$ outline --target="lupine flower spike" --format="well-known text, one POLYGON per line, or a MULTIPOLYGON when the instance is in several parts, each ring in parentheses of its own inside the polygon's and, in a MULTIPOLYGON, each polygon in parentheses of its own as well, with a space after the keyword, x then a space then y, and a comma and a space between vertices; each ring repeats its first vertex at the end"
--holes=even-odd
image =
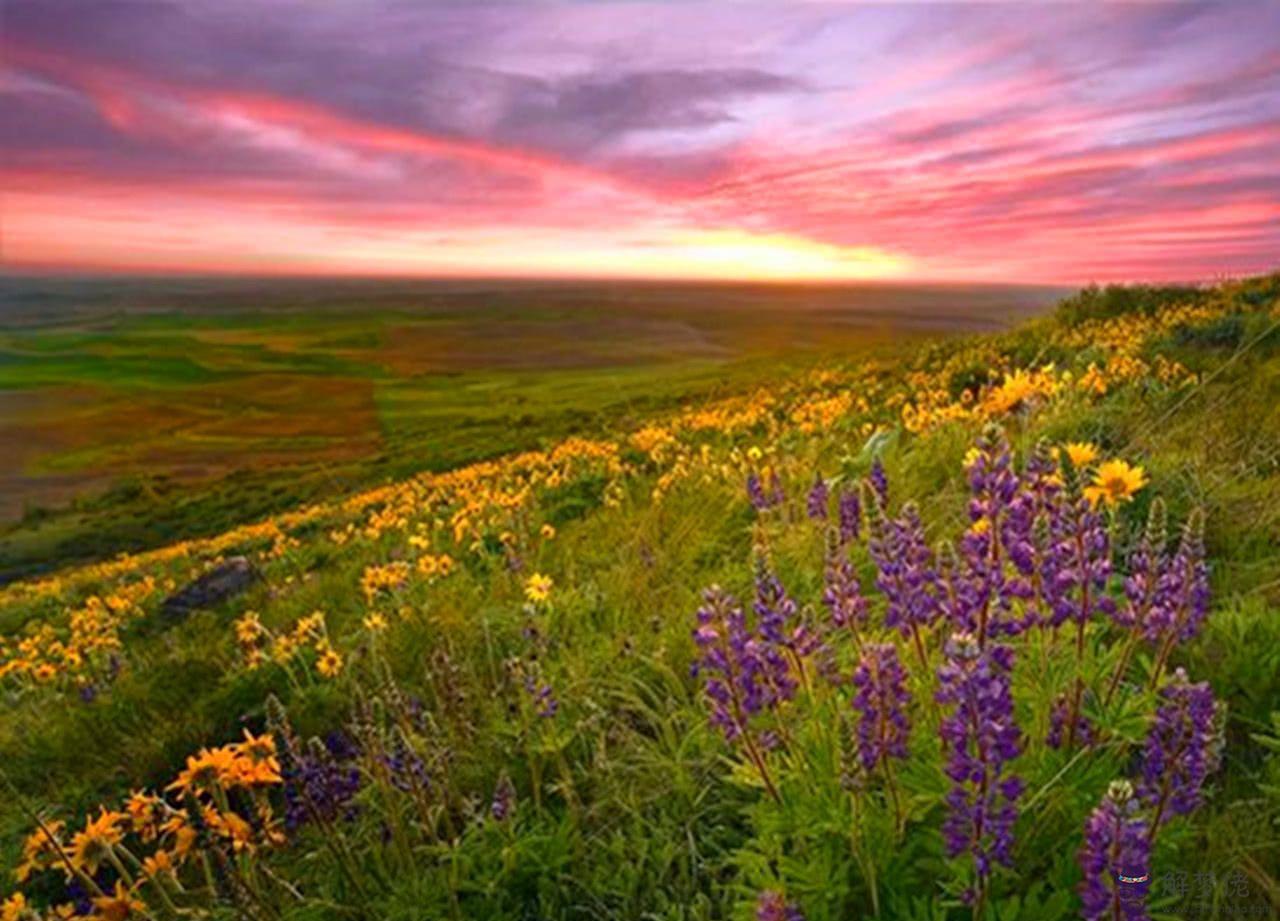
POLYGON ((1153 607, 1145 623, 1145 632, 1148 639, 1156 644, 1157 650, 1151 682, 1153 688, 1158 685, 1169 656, 1179 643, 1187 642, 1198 634, 1207 615, 1209 595, 1208 570, 1205 558, 1203 513, 1197 509, 1192 512, 1184 526, 1178 550, 1159 577, 1153 607))
POLYGON ((1062 502, 1051 526, 1051 546, 1041 575, 1051 626, 1056 627, 1067 621, 1075 622, 1075 679, 1066 718, 1066 747, 1073 747, 1085 725, 1081 710, 1085 690, 1084 661, 1086 626, 1096 614, 1113 615, 1116 607, 1104 590, 1111 572, 1110 538, 1102 515, 1095 506, 1080 490, 1081 472, 1075 467, 1070 453, 1064 450, 1061 454, 1063 473, 1067 486, 1062 502))
POLYGON ((780 580, 771 570, 766 559, 762 555, 757 561, 757 567, 753 608, 762 640, 785 652, 802 685, 809 686, 804 661, 821 647, 821 636, 801 620, 798 604, 787 592, 780 580))
POLYGON ((1117 609, 1115 617, 1116 624, 1129 632, 1120 658, 1109 685, 1105 701, 1109 703, 1122 680, 1128 667, 1132 654, 1147 629, 1148 623, 1159 601, 1160 578, 1167 566, 1165 547, 1167 542, 1167 516, 1163 500, 1157 496, 1151 505, 1145 530, 1129 557, 1128 570, 1124 582, 1125 605, 1117 609))
POLYGON ((945 773, 953 784, 945 799, 949 811, 942 827, 948 855, 970 854, 978 880, 977 905, 984 899, 987 880, 995 863, 1012 864, 1013 826, 1017 816, 1016 802, 1023 792, 1023 781, 1007 772, 1007 766, 1021 752, 1021 734, 1014 720, 1010 678, 1014 655, 1010 647, 993 643, 982 649, 973 634, 954 634, 945 645, 946 662, 939 668, 938 702, 952 708, 939 725, 946 761, 945 773))
POLYGON ((963 628, 975 630, 980 647, 985 645, 990 637, 1017 635, 1029 625, 1029 620, 1015 616, 1015 609, 1033 598, 1034 590, 1031 578, 1036 558, 1033 542, 1037 505, 1035 493, 1021 489, 1022 484, 1013 467, 1011 449, 1001 429, 995 425, 987 427, 965 459, 965 472, 970 491, 968 510, 970 526, 960 540, 958 548, 963 568, 963 577, 969 584, 966 592, 974 609, 966 619, 973 623, 963 628))
POLYGON ((870 773, 878 767, 882 770, 893 802, 898 825, 902 824, 902 810, 890 760, 907 758, 910 723, 907 713, 911 698, 905 687, 906 674, 899 660, 896 646, 892 643, 870 645, 862 656, 852 678, 855 694, 852 704, 859 715, 857 726, 858 753, 864 770, 870 773))
POLYGON ((1084 827, 1084 844, 1077 857, 1084 877, 1079 889, 1082 905, 1082 917, 1087 921, 1141 921, 1148 918, 1145 902, 1150 878, 1149 858, 1150 846, 1147 820, 1141 814, 1141 802, 1136 798, 1133 786, 1127 780, 1112 783, 1102 802, 1089 816, 1084 827))
POLYGON ((868 482, 872 489, 877 504, 882 508, 887 509, 889 498, 889 486, 887 476, 881 459, 877 456, 872 464, 868 478, 868 482))
POLYGON ((754 471, 747 476, 746 487, 750 503, 759 513, 782 505, 785 501, 785 495, 780 478, 774 470, 768 470, 767 478, 754 471))
POLYGON ((862 505, 859 490, 855 488, 847 490, 842 490, 837 501, 838 531, 841 545, 846 545, 857 540, 860 536, 862 523, 862 505))
POLYGON ((830 491, 827 483, 818 473, 807 496, 806 509, 809 518, 815 521, 825 521, 828 517, 828 510, 830 491))
POLYGON ((1162 823, 1174 816, 1184 815, 1195 809, 1200 803, 1204 781, 1212 769, 1216 768, 1218 745, 1217 703, 1207 682, 1191 683, 1182 669, 1178 669, 1171 680, 1160 692, 1161 702, 1147 737, 1143 757, 1142 779, 1138 794, 1154 809, 1149 833, 1153 840, 1162 823))
POLYGON ((752 723, 759 714, 772 711, 795 693, 795 682, 790 676, 786 656, 765 639, 756 637, 749 628, 742 608, 732 596, 713 586, 704 593, 704 603, 697 613, 698 624, 693 636, 701 654, 693 667, 694 674, 703 678, 705 694, 711 704, 711 723, 722 731, 727 741, 741 743, 769 793, 776 801, 781 799, 764 760, 763 750, 772 742, 772 736, 758 734, 752 723))
POLYGON ((906 503, 898 517, 890 519, 876 506, 876 525, 869 543, 870 554, 878 570, 876 586, 886 597, 885 626, 898 629, 903 635, 912 637, 923 668, 929 668, 921 632, 933 622, 937 613, 937 576, 932 555, 917 508, 913 503, 906 503))
POLYGON ((516 792, 513 784, 508 775, 504 773, 500 778, 495 788, 490 807, 490 813, 495 821, 504 822, 513 816, 516 806, 516 792))
POLYGON ((868 600, 863 596, 855 567, 851 561, 842 554, 838 546, 828 550, 824 576, 822 602, 829 610, 832 624, 839 630, 848 630, 853 639, 855 648, 861 652, 861 632, 868 618, 868 600))

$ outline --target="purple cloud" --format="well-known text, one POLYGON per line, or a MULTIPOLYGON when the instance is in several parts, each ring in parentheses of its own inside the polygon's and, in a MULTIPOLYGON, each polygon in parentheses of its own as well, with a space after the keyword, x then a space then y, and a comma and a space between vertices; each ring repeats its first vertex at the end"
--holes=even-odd
POLYGON ((7 183, 22 195, 9 208, 7 248, 32 262, 57 262, 69 250, 75 209, 99 208, 134 227, 141 246, 178 204, 211 220, 243 221, 247 249, 284 238, 282 221, 310 244, 410 232, 494 234, 494 268, 501 271, 506 232, 522 226, 543 237, 610 228, 619 260, 629 239, 682 240, 702 234, 782 235, 819 246, 876 249, 922 272, 1077 280, 1096 270, 1167 274, 1262 270, 1275 261, 1280 204, 1273 164, 1280 160, 1280 11, 1276 4, 1038 5, 419 4, 393 0, 222 0, 8 0, 0 30, 0 137, 7 183))

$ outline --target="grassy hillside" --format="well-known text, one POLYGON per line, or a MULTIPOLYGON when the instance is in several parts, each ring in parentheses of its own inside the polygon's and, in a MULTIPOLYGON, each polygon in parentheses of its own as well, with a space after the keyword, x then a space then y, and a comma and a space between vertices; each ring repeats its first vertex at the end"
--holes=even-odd
POLYGON ((1202 289, 1088 289, 1013 332, 929 342, 898 356, 838 361, 652 417, 633 430, 583 432, 538 448, 294 508, 252 525, 11 585, 0 591, 2 858, 20 871, 6 920, 59 910, 116 918, 1001 918, 1116 917, 1116 872, 1150 872, 1147 908, 1154 917, 1269 917, 1280 905, 1280 275, 1202 289), (246 594, 182 619, 159 610, 167 593, 231 556, 248 556, 263 577, 246 594))
POLYGON ((444 470, 574 435, 625 430, 685 402, 739 392, 840 351, 858 351, 939 331, 991 329, 1052 302, 1052 289, 1013 288, 683 285, 581 283, 90 279, 0 279, 0 582, 222 531, 293 506, 431 470, 444 470))

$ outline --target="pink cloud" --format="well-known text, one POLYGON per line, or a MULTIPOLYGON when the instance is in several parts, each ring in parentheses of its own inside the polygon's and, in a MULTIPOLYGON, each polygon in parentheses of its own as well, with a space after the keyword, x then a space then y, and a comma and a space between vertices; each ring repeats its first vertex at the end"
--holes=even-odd
POLYGON ((591 275, 654 270, 720 273, 740 253, 744 277, 766 262, 808 273, 912 270, 928 277, 1061 281, 1257 271, 1272 267, 1280 248, 1280 37, 1280 12, 1269 10, 1094 8, 1057 15, 1023 7, 742 10, 755 30, 711 7, 632 9, 611 19, 571 6, 391 15, 376 4, 332 4, 305 31, 248 0, 213 7, 167 3, 162 40, 133 17, 138 7, 105 0, 79 21, 52 16, 50 3, 15 0, 2 41, 7 78, 0 86, 6 260, 13 265, 270 271, 573 272, 575 250, 591 275), (669 38, 658 41, 651 16, 667 16, 669 38), (364 37, 360 44, 335 40, 351 30, 364 37))

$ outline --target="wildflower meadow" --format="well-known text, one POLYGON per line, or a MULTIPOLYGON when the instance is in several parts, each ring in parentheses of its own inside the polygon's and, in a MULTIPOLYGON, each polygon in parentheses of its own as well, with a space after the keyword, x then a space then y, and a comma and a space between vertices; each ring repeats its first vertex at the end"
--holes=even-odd
POLYGON ((652 415, 637 427, 577 433, 535 449, 317 501, 229 531, 29 578, 0 588, 0 838, 2 919, 595 919, 1096 919, 1277 917, 1280 904, 1280 275, 1196 288, 1085 288, 1049 314, 1000 333, 942 338, 768 375, 761 383, 652 415), (255 574, 244 592, 179 616, 163 610, 166 597, 228 559, 245 558, 255 574))

